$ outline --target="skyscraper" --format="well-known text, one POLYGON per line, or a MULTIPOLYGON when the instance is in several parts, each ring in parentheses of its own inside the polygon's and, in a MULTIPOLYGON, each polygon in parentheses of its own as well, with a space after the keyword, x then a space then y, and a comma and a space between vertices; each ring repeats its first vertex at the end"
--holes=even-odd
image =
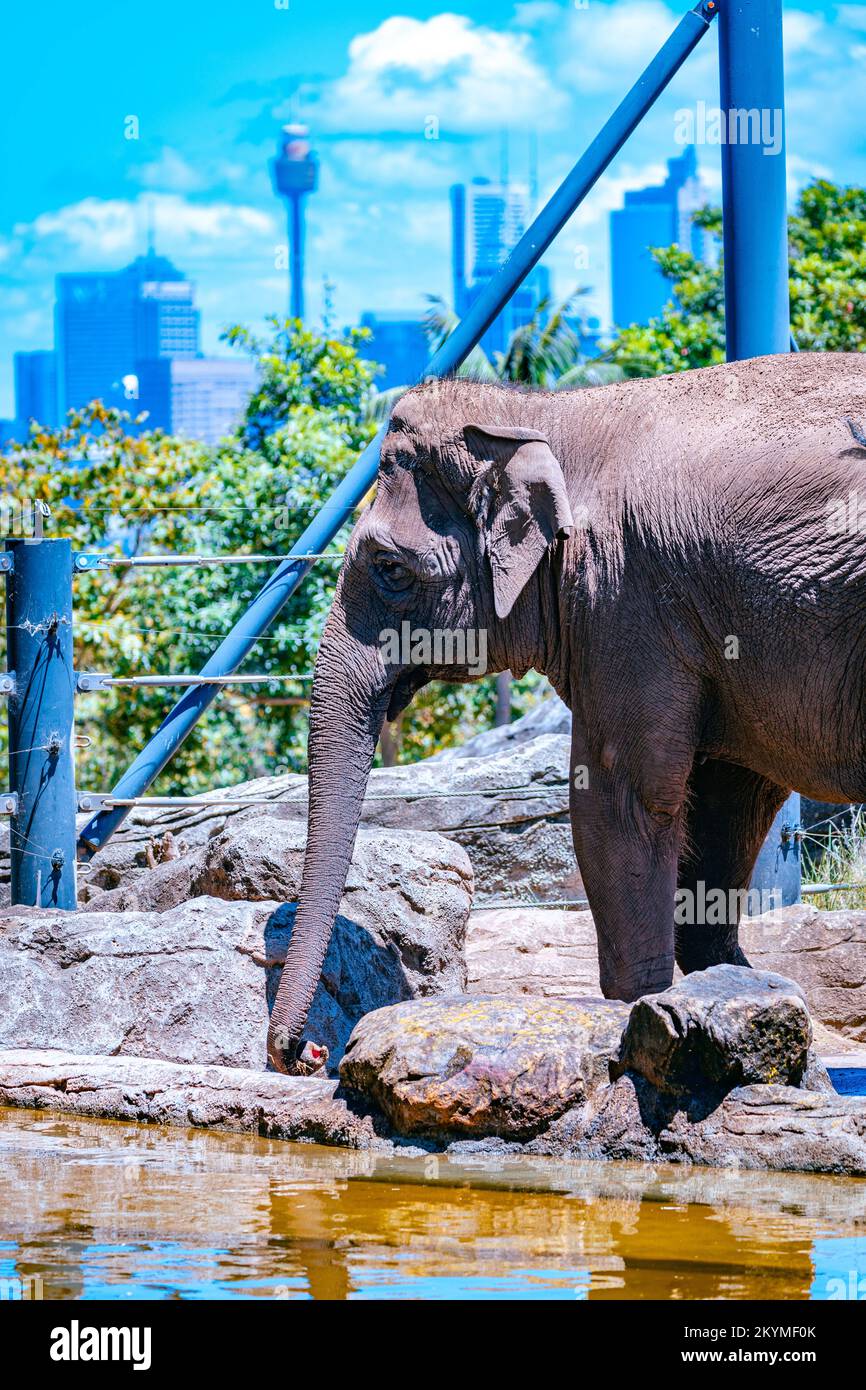
POLYGON ((667 246, 675 243, 699 257, 706 256, 708 237, 693 221, 694 212, 708 200, 699 176, 695 149, 690 145, 681 155, 668 160, 668 174, 663 184, 625 192, 624 208, 611 212, 610 219, 612 314, 614 324, 621 328, 633 323, 644 324, 659 314, 671 296, 671 285, 662 275, 651 255, 650 247, 667 246))
POLYGON ((69 409, 79 408, 96 397, 111 405, 123 405, 135 399, 136 363, 167 357, 194 358, 199 352, 199 316, 193 302, 193 287, 170 261, 150 250, 121 271, 62 274, 57 275, 56 336, 58 408, 61 419, 69 409))
POLYGON ((14 364, 16 420, 26 428, 30 420, 35 420, 41 424, 52 427, 58 422, 56 356, 52 350, 37 350, 14 353, 14 364))
MULTIPOLYGON (((457 184, 451 187, 453 300, 456 313, 462 318, 525 232, 530 217, 529 198, 526 188, 508 183, 495 184, 484 178, 475 178, 470 185, 457 184)), ((549 273, 545 267, 537 265, 481 339, 481 346, 488 355, 502 351, 514 330, 531 319, 540 301, 550 293, 549 273)))
POLYGON ((197 439, 213 445, 231 433, 239 422, 256 383, 256 366, 251 360, 240 358, 171 358, 163 356, 138 363, 138 408, 148 410, 146 429, 161 428, 174 435, 197 439))
POLYGON ((360 350, 362 356, 381 365, 385 370, 375 383, 380 390, 402 385, 413 385, 420 379, 430 355, 422 318, 405 311, 366 311, 361 315, 360 326, 370 329, 372 336, 369 342, 361 345, 360 350))

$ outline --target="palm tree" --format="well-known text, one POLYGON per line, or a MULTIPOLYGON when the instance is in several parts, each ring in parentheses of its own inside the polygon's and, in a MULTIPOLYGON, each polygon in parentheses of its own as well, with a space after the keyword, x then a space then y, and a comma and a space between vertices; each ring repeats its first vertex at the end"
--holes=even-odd
MULTIPOLYGON (((622 379, 624 372, 603 354, 589 361, 581 359, 579 335, 567 319, 574 300, 586 291, 579 289, 552 311, 549 298, 540 301, 529 321, 514 330, 503 352, 495 352, 493 362, 479 345, 475 347, 456 371, 456 375, 482 381, 498 381, 558 390, 591 387, 622 379)), ((437 296, 428 296, 429 306, 424 323, 431 355, 444 343, 459 322, 457 315, 437 296)), ((367 417, 377 424, 384 423, 396 402, 409 386, 403 385, 371 393, 367 406, 367 417)))

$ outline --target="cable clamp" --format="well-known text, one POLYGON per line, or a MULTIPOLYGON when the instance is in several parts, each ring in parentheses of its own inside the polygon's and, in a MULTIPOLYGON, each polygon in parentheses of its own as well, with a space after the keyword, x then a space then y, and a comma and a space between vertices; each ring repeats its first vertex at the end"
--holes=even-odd
POLYGON ((105 682, 109 679, 108 673, 82 672, 75 672, 75 689, 77 693, 87 693, 109 689, 105 682))

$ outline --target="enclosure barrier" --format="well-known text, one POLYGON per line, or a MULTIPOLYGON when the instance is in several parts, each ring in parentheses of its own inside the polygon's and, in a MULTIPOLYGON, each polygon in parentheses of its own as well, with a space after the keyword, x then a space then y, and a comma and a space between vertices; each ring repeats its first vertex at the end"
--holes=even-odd
MULTIPOLYGON (((429 361, 424 376, 445 376, 457 369, 586 196, 643 117, 706 32, 717 10, 717 0, 703 0, 684 15, 677 27, 533 223, 469 311, 429 361)), ((313 562, 303 557, 325 550, 375 481, 384 426, 301 535, 295 548, 266 583, 243 618, 227 636, 201 672, 202 677, 228 675, 239 666, 306 576, 313 562)), ((186 692, 113 790, 120 799, 140 796, 156 778, 214 698, 215 688, 200 681, 186 692)), ((78 852, 87 859, 104 844, 125 818, 126 810, 121 805, 92 817, 81 833, 78 852)))
MULTIPOLYGON (((142 796, 225 685, 275 678, 235 674, 315 563, 330 556, 326 550, 376 480, 382 427, 198 675, 120 677, 95 673, 72 674, 72 575, 122 565, 157 568, 171 564, 201 567, 239 563, 274 563, 272 556, 107 556, 83 552, 73 557, 70 541, 14 541, 0 561, 0 573, 6 572, 9 671, 0 690, 9 699, 10 789, 0 808, 11 819, 12 901, 69 908, 75 907, 75 809, 94 810, 77 841, 77 858, 85 862, 105 844, 135 804, 177 804, 177 799, 142 796), (74 692, 149 685, 184 686, 184 694, 110 793, 75 793, 73 749, 74 692)), ((702 38, 718 11, 720 18, 720 73, 723 107, 783 111, 781 0, 701 0, 686 14, 462 320, 430 359, 423 378, 452 374, 472 350, 702 38)), ((784 151, 767 161, 760 146, 723 145, 723 186, 727 352, 729 359, 789 350, 784 151)), ((799 897, 798 801, 789 802, 764 849, 757 878, 783 882, 787 900, 799 897)))
MULTIPOLYGON (((76 788, 74 766, 74 735, 74 697, 113 689, 186 685, 195 680, 212 687, 312 678, 309 673, 279 675, 248 673, 196 678, 188 675, 116 676, 73 669, 73 587, 75 574, 95 569, 91 553, 73 554, 69 540, 14 541, 0 557, 0 571, 7 583, 7 635, 10 669, 0 676, 0 694, 9 700, 9 792, 0 793, 0 815, 9 818, 13 903, 72 909, 76 902, 75 812, 95 815, 126 814, 135 806, 156 810, 270 808, 278 804, 276 798, 213 793, 202 796, 133 796, 76 788)), ((487 789, 420 791, 423 800, 486 796, 512 799, 517 805, 543 800, 549 803, 556 787, 498 786, 487 789)), ((529 898, 478 905, 477 910, 527 907, 557 909, 589 907, 585 898, 573 898, 541 902, 529 898)), ((814 894, 863 891, 862 883, 811 884, 802 891, 814 894)), ((365 802, 407 800, 406 792, 366 792, 365 802)), ((785 826, 783 840, 800 841, 800 830, 785 826)), ((241 564, 247 557, 239 555, 219 558, 241 564)), ((99 557, 103 569, 116 557, 99 557)), ((138 557, 150 560, 173 560, 179 557, 138 557)))

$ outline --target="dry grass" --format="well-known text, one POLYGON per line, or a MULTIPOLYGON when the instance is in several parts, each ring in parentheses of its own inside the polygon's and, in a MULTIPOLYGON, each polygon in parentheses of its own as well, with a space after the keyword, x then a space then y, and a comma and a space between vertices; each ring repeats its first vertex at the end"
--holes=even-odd
POLYGON ((855 909, 866 910, 866 806, 853 806, 851 810, 851 820, 849 825, 838 826, 832 823, 820 830, 809 831, 804 838, 806 852, 803 856, 803 885, 836 883, 859 886, 850 890, 808 896, 808 901, 821 910, 855 909))

